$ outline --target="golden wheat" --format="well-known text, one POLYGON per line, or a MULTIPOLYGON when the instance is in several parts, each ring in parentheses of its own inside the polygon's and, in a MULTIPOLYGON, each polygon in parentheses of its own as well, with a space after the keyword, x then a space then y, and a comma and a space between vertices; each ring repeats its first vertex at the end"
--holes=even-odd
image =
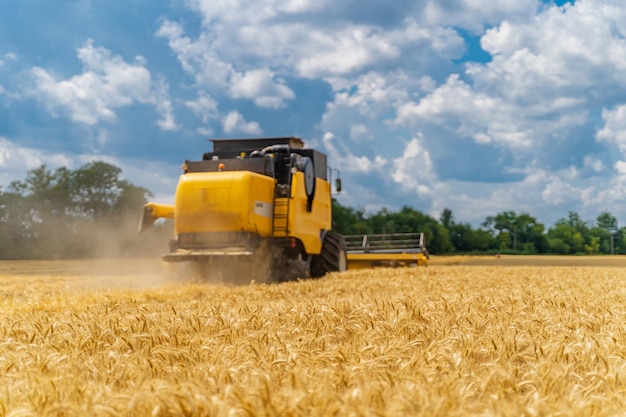
POLYGON ((495 416, 614 416, 626 411, 626 270, 613 267, 574 267, 434 266, 428 268, 360 270, 302 282, 234 287, 196 284, 167 285, 153 269, 145 273, 94 263, 1 263, 0 298, 0 416, 171 416, 346 416, 495 416))

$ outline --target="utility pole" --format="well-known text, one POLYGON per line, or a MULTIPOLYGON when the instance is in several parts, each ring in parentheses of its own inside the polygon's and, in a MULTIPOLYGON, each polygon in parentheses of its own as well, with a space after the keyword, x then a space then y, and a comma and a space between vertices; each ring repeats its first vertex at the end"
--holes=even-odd
POLYGON ((611 231, 610 235, 611 251, 611 255, 614 255, 614 231, 611 231))

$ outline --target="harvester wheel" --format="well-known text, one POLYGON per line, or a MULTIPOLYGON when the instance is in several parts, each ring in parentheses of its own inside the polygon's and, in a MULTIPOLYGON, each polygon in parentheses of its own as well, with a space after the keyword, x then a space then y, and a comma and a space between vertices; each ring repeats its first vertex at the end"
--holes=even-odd
POLYGON ((347 264, 346 245, 342 236, 332 232, 327 232, 324 238, 320 255, 315 255, 311 261, 311 276, 315 278, 321 277, 327 273, 337 271, 341 272, 347 270, 347 264))

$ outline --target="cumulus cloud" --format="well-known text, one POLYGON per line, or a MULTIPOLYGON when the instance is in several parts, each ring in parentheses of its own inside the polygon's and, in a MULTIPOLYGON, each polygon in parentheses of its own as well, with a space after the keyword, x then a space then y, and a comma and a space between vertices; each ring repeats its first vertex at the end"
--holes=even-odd
POLYGON ((410 6, 406 11, 406 15, 397 27, 386 28, 371 22, 361 22, 357 19, 350 19, 350 14, 354 15, 354 9, 349 13, 345 10, 334 10, 335 5, 330 2, 303 3, 294 1, 286 8, 284 2, 261 2, 239 1, 229 2, 227 7, 221 3, 212 1, 191 1, 189 5, 203 16, 203 29, 197 37, 187 35, 182 24, 165 20, 157 32, 158 36, 168 39, 169 46, 176 54, 183 68, 195 77, 197 84, 206 88, 224 89, 236 95, 240 89, 237 83, 249 77, 248 73, 255 75, 264 74, 264 85, 274 84, 269 88, 264 88, 274 103, 292 98, 281 78, 284 74, 294 74, 299 77, 314 79, 321 78, 339 88, 343 81, 362 72, 395 66, 400 61, 409 62, 416 71, 436 61, 430 54, 443 61, 453 58, 460 58, 464 50, 463 38, 451 28, 434 26, 418 21, 419 14, 414 14, 410 6))
POLYGON ((186 101, 185 104, 188 108, 192 110, 196 115, 202 119, 203 123, 207 123, 215 119, 219 116, 218 104, 216 100, 214 99, 208 94, 204 92, 200 92, 197 98, 198 99, 186 101))
POLYGON ((61 154, 50 154, 40 150, 33 148, 21 146, 0 135, 0 185, 8 185, 11 181, 24 176, 25 172, 29 170, 37 167, 44 163, 54 166, 67 166, 70 162, 69 158, 61 154))
POLYGON ((262 130, 257 122, 247 122, 241 114, 238 111, 234 110, 227 113, 224 117, 222 121, 223 127, 224 132, 229 134, 234 133, 243 133, 251 135, 257 135, 262 133, 262 130))
POLYGON ((102 121, 113 122, 117 117, 114 110, 137 103, 154 105, 161 118, 157 123, 164 130, 173 130, 177 128, 175 123, 171 104, 168 98, 168 87, 164 80, 154 82, 143 57, 137 56, 133 63, 127 63, 121 56, 113 55, 106 48, 94 46, 94 42, 90 39, 77 51, 78 58, 83 64, 83 73, 64 80, 59 80, 45 69, 40 67, 34 67, 31 71, 36 85, 31 93, 55 115, 60 111, 67 115, 71 120, 77 123, 92 126, 102 121))
POLYGON ((295 97, 294 92, 286 85, 285 81, 267 67, 239 70, 232 64, 221 58, 218 50, 214 45, 215 41, 210 34, 202 33, 196 41, 184 35, 182 25, 169 21, 165 21, 157 32, 157 35, 168 39, 170 48, 175 52, 184 70, 194 76, 197 86, 210 92, 227 92, 231 98, 241 98, 253 100, 258 106, 276 109, 283 106, 285 101, 295 97))
POLYGON ((416 191, 418 195, 423 196, 431 195, 432 187, 435 177, 433 170, 432 162, 428 151, 423 144, 424 140, 422 134, 416 137, 412 138, 406 146, 401 157, 394 159, 393 163, 394 169, 392 176, 393 180, 405 189, 416 191))
POLYGON ((17 60, 17 57, 15 53, 11 52, 6 52, 0 59, 0 67, 2 67, 8 62, 17 60))
POLYGON ((452 2, 437 0, 428 0, 424 8, 424 18, 433 25, 452 26, 460 27, 480 33, 486 25, 491 25, 499 23, 504 19, 509 19, 526 21, 532 19, 541 4, 539 0, 528 0, 524 1, 512 0, 501 0, 487 4, 483 1, 479 0, 460 0, 452 2))
POLYGON ((604 127, 597 132, 596 136, 598 140, 606 142, 611 145, 615 146, 622 156, 626 158, 626 104, 622 104, 613 109, 604 109, 602 112, 602 117, 605 123, 604 127))
POLYGON ((384 61, 392 60, 400 55, 400 50, 394 45, 382 34, 378 33, 374 28, 357 27, 349 27, 338 33, 329 33, 318 30, 309 35, 309 42, 313 48, 309 49, 315 53, 310 54, 300 54, 299 58, 295 64, 299 74, 307 78, 318 78, 350 74, 372 66, 384 61))
POLYGON ((344 172, 362 173, 381 172, 383 168, 387 165, 387 160, 379 155, 372 159, 365 156, 356 156, 346 147, 340 142, 336 140, 335 135, 331 132, 326 132, 323 137, 323 143, 333 162, 344 172))
MULTIPOLYGON (((32 70, 37 98, 52 112, 88 126, 115 121, 122 109, 135 104, 151 105, 158 112, 160 129, 175 129, 174 108, 179 102, 202 122, 196 132, 207 135, 221 128, 220 134, 258 134, 276 128, 262 125, 285 116, 319 139, 319 148, 327 152, 331 164, 341 167, 348 189, 359 190, 353 203, 365 206, 415 204, 417 208, 436 214, 445 207, 454 208, 457 218, 477 221, 500 210, 522 210, 548 217, 575 209, 587 214, 611 204, 621 208, 626 188, 626 8, 622 0, 578 0, 559 6, 543 0, 501 0, 487 4, 481 0, 358 1, 302 0, 187 0, 181 3, 200 19, 197 27, 167 16, 157 22, 156 43, 170 50, 185 74, 175 81, 154 77, 143 58, 125 59, 89 41, 78 52, 84 71, 68 79, 38 66, 32 70), (184 97, 176 101, 169 98, 168 80, 184 97), (323 94, 309 89, 325 84, 323 94), (481 57, 473 60, 480 45, 481 57), (309 119, 313 106, 317 116, 309 119)), ((11 57, 0 55, 0 69, 5 75, 11 57)), ((110 140, 107 131, 99 130, 103 144, 110 140)))
MULTIPOLYGON (((509 161, 509 172, 521 173, 529 178, 539 166, 556 176, 534 192, 537 206, 572 200, 563 196, 555 197, 555 192, 569 190, 556 179, 572 186, 569 197, 580 198, 581 178, 596 176, 613 163, 605 159, 607 153, 597 149, 597 143, 609 144, 625 155, 624 114, 622 93, 626 87, 624 60, 625 9, 622 3, 614 1, 581 0, 561 7, 533 5, 532 19, 526 18, 530 9, 514 11, 514 17, 503 19, 481 37, 481 47, 493 56, 488 63, 468 62, 463 73, 453 73, 431 91, 424 94, 418 93, 395 106, 394 126, 420 128, 441 143, 426 143, 433 159, 442 162, 434 171, 440 171, 449 157, 446 150, 450 146, 469 148, 469 142, 487 149, 496 148, 502 161, 509 161), (605 125, 596 135, 598 142, 594 143, 589 132, 594 121, 591 109, 604 108, 602 115, 605 125), (570 168, 582 174, 575 178, 562 177, 570 168), (594 155, 581 153, 585 150, 594 151, 594 155)), ((474 161, 470 158, 465 161, 455 159, 455 164, 470 164, 474 161)), ((511 1, 506 7, 518 7, 511 1)), ((483 19, 490 20, 488 14, 483 14, 483 19)))
POLYGON ((474 66, 470 68, 471 75, 480 88, 485 88, 489 83, 500 94, 512 100, 537 101, 528 99, 538 93, 543 98, 575 99, 573 103, 580 103, 579 99, 588 99, 591 93, 610 94, 606 87, 617 84, 626 87, 625 61, 626 45, 623 41, 626 15, 623 4, 615 1, 583 0, 561 8, 551 7, 529 22, 517 23, 506 21, 487 31, 481 40, 481 46, 495 58, 487 66, 474 66))
POLYGON ((260 107, 265 107, 275 109, 284 106, 284 101, 295 97, 294 93, 290 88, 285 85, 284 80, 275 78, 275 74, 271 71, 267 69, 251 70, 243 74, 234 73, 232 77, 232 83, 230 87, 230 95, 234 98, 240 98, 251 99, 260 107))

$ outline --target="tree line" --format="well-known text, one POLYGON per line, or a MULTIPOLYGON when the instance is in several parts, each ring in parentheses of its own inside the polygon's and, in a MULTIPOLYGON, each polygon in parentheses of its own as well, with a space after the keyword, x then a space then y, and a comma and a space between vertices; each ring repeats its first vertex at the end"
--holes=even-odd
MULTIPOLYGON (((167 250, 167 242, 171 234, 171 224, 160 224, 141 235, 137 235, 137 227, 143 206, 152 195, 150 191, 123 179, 121 169, 104 161, 88 163, 74 170, 62 167, 52 171, 45 164, 27 172, 25 179, 11 182, 5 189, 0 189, 0 259, 58 259, 99 257, 156 255, 167 250)), ((438 219, 406 206, 395 212, 385 208, 373 214, 366 214, 365 210, 343 206, 333 198, 333 228, 340 234, 386 234, 423 231, 430 254, 477 253, 550 254, 626 254, 626 227, 619 227, 617 219, 608 211, 600 213, 593 223, 585 221, 575 212, 571 212, 548 228, 529 213, 506 211, 486 217, 480 226, 474 227, 467 223, 457 221, 449 208, 444 209, 438 219)))
POLYGON ((445 207, 438 219, 406 206, 395 212, 384 208, 376 213, 367 215, 364 210, 343 206, 333 199, 333 217, 334 227, 337 232, 345 235, 358 234, 382 234, 416 232, 424 232, 427 249, 433 254, 480 253, 587 255, 604 254, 626 254, 626 227, 619 227, 617 218, 608 211, 601 212, 593 222, 584 221, 577 212, 571 211, 552 226, 547 227, 530 214, 525 212, 505 211, 486 217, 479 227, 472 227, 469 223, 457 222, 451 209, 445 207))
MULTIPOLYGON (((88 163, 73 171, 64 167, 53 170, 44 165, 29 171, 24 180, 10 182, 9 186, 0 191, 0 259, 57 259, 148 255, 162 250, 151 235, 137 236, 137 226, 142 207, 152 193, 121 178, 121 168, 99 161, 88 163)), ((163 237, 162 242, 166 242, 168 237, 163 237)), ((162 233, 157 229, 154 233, 162 233)))

